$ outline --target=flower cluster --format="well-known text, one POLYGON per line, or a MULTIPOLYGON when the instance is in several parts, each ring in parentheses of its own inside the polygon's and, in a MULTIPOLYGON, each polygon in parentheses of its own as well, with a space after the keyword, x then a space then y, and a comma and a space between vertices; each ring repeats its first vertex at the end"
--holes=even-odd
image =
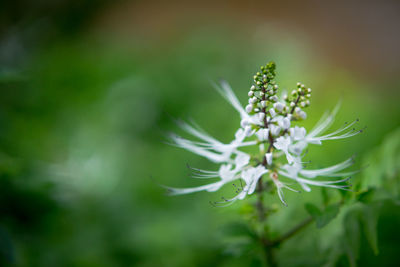
POLYGON ((323 141, 341 139, 354 136, 363 130, 354 130, 353 126, 358 120, 351 123, 347 123, 342 127, 328 134, 323 134, 331 125, 338 110, 338 106, 331 112, 326 113, 312 130, 307 133, 305 127, 293 126, 294 122, 306 119, 307 115, 304 109, 310 105, 311 89, 305 87, 302 83, 297 83, 297 89, 292 91, 289 96, 285 91, 279 98, 278 93, 279 86, 275 83, 275 63, 271 62, 261 68, 254 77, 254 84, 250 87, 248 104, 243 108, 228 84, 224 81, 215 87, 221 94, 239 113, 241 118, 240 127, 236 132, 234 140, 227 144, 220 142, 196 126, 182 121, 177 121, 181 128, 200 140, 192 141, 173 134, 170 135, 171 142, 175 145, 204 157, 220 165, 219 169, 214 171, 192 168, 194 178, 217 178, 216 182, 193 188, 175 188, 167 187, 171 195, 183 194, 201 191, 213 192, 218 190, 225 185, 239 180, 240 187, 233 184, 236 189, 236 195, 229 199, 223 198, 223 202, 214 202, 219 204, 224 203, 230 203, 254 193, 257 187, 264 182, 275 185, 280 200, 286 205, 283 194, 283 188, 299 192, 285 184, 284 179, 296 181, 305 191, 311 191, 310 186, 320 186, 347 190, 350 185, 346 183, 351 175, 357 171, 342 172, 354 163, 352 157, 335 165, 320 169, 306 169, 305 164, 302 160, 305 150, 309 144, 321 145, 323 141), (248 146, 256 146, 259 152, 255 155, 246 154, 241 148, 248 146), (316 180, 315 177, 341 177, 338 179, 316 180))

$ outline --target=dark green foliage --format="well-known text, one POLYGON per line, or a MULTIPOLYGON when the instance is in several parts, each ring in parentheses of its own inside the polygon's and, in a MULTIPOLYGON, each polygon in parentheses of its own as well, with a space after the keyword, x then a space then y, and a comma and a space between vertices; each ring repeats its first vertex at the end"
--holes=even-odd
MULTIPOLYGON (((359 181, 358 187, 361 191, 353 193, 354 199, 346 198, 346 202, 348 207, 344 216, 341 241, 332 252, 338 263, 343 262, 341 256, 346 255, 351 266, 357 266, 360 261, 365 262, 360 255, 360 250, 363 245, 362 240, 366 241, 375 255, 379 254, 378 229, 381 229, 378 224, 382 207, 387 206, 389 201, 398 205, 398 188, 400 180, 398 160, 400 153, 400 147, 399 143, 400 137, 400 131, 396 130, 385 139, 382 145, 372 150, 365 160, 370 165, 362 174, 363 179, 359 181)), ((318 217, 321 212, 313 205, 307 203, 306 208, 309 213, 316 217, 318 225, 318 217)))

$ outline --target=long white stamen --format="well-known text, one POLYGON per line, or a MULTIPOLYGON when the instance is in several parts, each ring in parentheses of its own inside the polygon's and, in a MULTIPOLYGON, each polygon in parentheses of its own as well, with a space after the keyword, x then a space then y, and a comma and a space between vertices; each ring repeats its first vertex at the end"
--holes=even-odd
POLYGON ((340 171, 354 164, 354 162, 353 158, 352 158, 347 159, 347 160, 332 166, 320 169, 312 170, 301 170, 300 173, 301 174, 306 177, 311 178, 313 178, 319 176, 325 176, 330 174, 334 174, 335 172, 340 171))
POLYGON ((233 92, 231 88, 227 82, 225 81, 221 81, 220 84, 220 86, 216 84, 214 84, 214 86, 217 90, 241 115, 242 119, 248 117, 248 115, 233 92))
POLYGON ((338 103, 330 114, 329 113, 325 113, 321 118, 316 125, 310 132, 308 136, 311 138, 321 133, 322 133, 332 124, 337 113, 341 104, 341 102, 338 102, 338 103))

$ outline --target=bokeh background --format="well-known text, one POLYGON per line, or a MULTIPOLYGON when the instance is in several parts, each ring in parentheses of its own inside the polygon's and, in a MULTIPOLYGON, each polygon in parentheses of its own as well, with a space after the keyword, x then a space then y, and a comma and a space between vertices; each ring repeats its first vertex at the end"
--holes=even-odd
MULTIPOLYGON (((326 109, 333 108, 341 98, 342 106, 336 125, 359 118, 361 127, 368 126, 364 133, 353 138, 313 147, 307 155, 315 168, 332 164, 356 154, 357 166, 373 165, 352 179, 378 184, 388 175, 397 179, 399 175, 400 77, 400 1, 151 1, 65 0, 51 1, 7 0, 0 3, 0 266, 262 266, 262 260, 258 248, 241 249, 225 231, 231 223, 242 222, 252 198, 225 208, 215 208, 208 203, 232 192, 203 193, 169 198, 159 185, 192 186, 202 184, 188 178, 187 164, 208 169, 217 168, 204 159, 165 144, 165 132, 178 130, 173 118, 193 119, 211 134, 224 142, 229 142, 239 124, 239 115, 214 90, 211 83, 222 78, 228 80, 240 100, 245 104, 253 73, 270 59, 277 63, 277 80, 281 88, 293 89, 299 80, 314 90, 305 127, 312 127, 326 109)), ((318 230, 313 224, 282 246, 277 256, 282 266, 321 266, 341 244, 344 216, 342 211, 327 227, 318 230)), ((398 263, 400 210, 392 201, 385 201, 382 206, 377 226, 379 254, 375 255, 361 232, 357 264, 361 266, 393 266, 398 263)), ((285 193, 289 207, 283 207, 275 195, 266 198, 267 203, 280 211, 271 220, 271 228, 279 234, 307 216, 304 203, 321 203, 320 188, 310 193, 285 193)), ((332 266, 347 266, 346 254, 338 256, 332 266)))

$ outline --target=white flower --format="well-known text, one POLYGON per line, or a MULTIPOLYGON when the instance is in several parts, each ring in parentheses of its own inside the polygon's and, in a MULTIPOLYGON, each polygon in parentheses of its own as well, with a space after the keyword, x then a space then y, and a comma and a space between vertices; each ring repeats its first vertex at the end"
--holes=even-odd
POLYGON ((282 137, 277 138, 273 145, 274 145, 275 148, 284 152, 289 163, 289 164, 293 163, 294 160, 292 155, 290 155, 289 150, 289 146, 291 145, 291 141, 290 137, 286 137, 280 136, 282 137))
POLYGON ((320 120, 312 130, 302 139, 297 138, 296 140, 312 144, 322 144, 322 141, 342 139, 354 136, 362 132, 362 130, 355 130, 352 126, 358 122, 358 120, 356 120, 351 123, 347 123, 341 128, 329 134, 317 136, 327 130, 333 122, 339 107, 339 103, 330 114, 325 113, 320 120))
POLYGON ((269 129, 261 129, 257 131, 256 134, 257 138, 261 141, 265 141, 268 140, 269 133, 269 129))
POLYGON ((277 96, 273 95, 275 96, 271 96, 270 99, 270 100, 274 102, 278 101, 278 100, 277 96))
POLYGON ((240 124, 242 128, 246 128, 245 127, 250 124, 250 122, 246 119, 242 119, 240 124))
POLYGON ((278 136, 280 134, 281 128, 279 126, 272 124, 270 124, 270 132, 272 136, 278 136))
POLYGON ((249 100, 250 105, 251 104, 253 104, 257 102, 257 98, 255 97, 251 98, 249 100))
POLYGON ((258 167, 251 167, 247 169, 243 170, 241 176, 246 183, 249 187, 248 188, 247 194, 251 195, 250 194, 254 193, 258 180, 260 179, 262 175, 268 172, 268 171, 264 166, 260 165, 256 166, 258 167))
POLYGON ((253 105, 252 104, 248 104, 245 108, 245 111, 248 113, 252 112, 253 108, 253 105))
MULTIPOLYGON (((280 102, 273 90, 269 92, 271 101, 275 102, 267 113, 261 112, 252 115, 248 113, 260 111, 254 91, 264 94, 266 90, 261 85, 257 88, 253 85, 249 94, 249 103, 244 109, 227 83, 223 82, 216 88, 221 94, 240 114, 240 127, 235 133, 234 139, 229 143, 222 143, 202 130, 198 126, 181 121, 177 121, 179 126, 190 135, 196 137, 199 141, 194 141, 183 138, 174 134, 170 134, 170 139, 172 144, 197 154, 219 165, 218 171, 203 170, 190 167, 193 172, 192 177, 204 179, 220 179, 201 186, 190 188, 175 188, 167 187, 170 193, 174 195, 191 193, 201 191, 215 192, 225 185, 231 184, 235 187, 236 195, 219 203, 231 203, 254 193, 261 178, 266 174, 270 174, 265 181, 275 185, 280 199, 286 206, 283 194, 283 188, 293 191, 298 191, 287 186, 281 179, 287 179, 295 181, 306 191, 310 191, 312 186, 320 186, 348 190, 349 185, 345 183, 356 171, 343 171, 353 164, 353 160, 349 159, 335 165, 319 169, 305 169, 302 161, 303 153, 309 144, 321 145, 323 141, 341 139, 353 136, 361 132, 351 128, 357 121, 347 124, 332 133, 323 134, 331 126, 338 109, 338 104, 331 113, 326 113, 312 130, 307 134, 306 128, 297 126, 291 127, 292 120, 305 119, 307 114, 299 107, 298 101, 290 103, 291 108, 280 102), (260 151, 264 158, 250 161, 251 155, 240 150, 248 146, 258 146, 260 151), (315 177, 348 177, 330 180, 316 180, 315 177), (288 163, 281 165, 279 159, 283 155, 288 163)), ((294 97, 306 95, 305 88, 302 87, 293 92, 294 97)), ((260 104, 263 108, 267 107, 267 102, 263 100, 260 104)))
POLYGON ((203 142, 190 141, 179 136, 173 134, 169 135, 173 145, 186 149, 192 152, 202 156, 214 162, 220 163, 223 162, 230 162, 231 154, 235 152, 239 147, 247 146, 256 144, 256 141, 242 142, 245 136, 246 132, 241 129, 238 130, 235 135, 235 139, 229 144, 224 144, 202 131, 203 130, 196 129, 192 126, 182 121, 177 121, 181 128, 199 139, 203 140, 203 142))
POLYGON ((279 120, 278 121, 279 126, 283 129, 285 130, 289 128, 291 123, 290 124, 290 120, 286 117, 283 118, 279 120))
POLYGON ((283 108, 284 110, 285 105, 283 103, 279 102, 278 102, 274 104, 274 108, 279 112, 282 112, 283 108))
POLYGON ((269 112, 271 116, 271 117, 275 117, 276 115, 276 113, 274 109, 272 107, 270 110, 269 108, 269 112))
POLYGON ((264 100, 260 102, 262 107, 264 107, 262 108, 266 107, 266 100, 265 102, 264 100))
POLYGON ((307 116, 306 112, 302 111, 301 110, 298 114, 300 118, 304 120, 305 118, 306 120, 307 116))
POLYGON ((280 199, 282 203, 286 206, 287 206, 286 202, 285 202, 283 193, 282 188, 285 188, 295 192, 300 192, 289 187, 283 183, 279 180, 278 179, 278 175, 275 173, 271 173, 270 178, 271 176, 271 179, 274 183, 277 188, 277 192, 280 199))
POLYGON ((251 125, 250 127, 249 125, 245 127, 244 130, 245 136, 247 136, 247 137, 252 135, 254 132, 251 127, 251 125))
POLYGON ((296 126, 292 128, 290 128, 289 133, 290 131, 290 136, 291 136, 293 140, 297 141, 302 140, 304 139, 306 135, 306 131, 304 127, 300 127, 296 126))

